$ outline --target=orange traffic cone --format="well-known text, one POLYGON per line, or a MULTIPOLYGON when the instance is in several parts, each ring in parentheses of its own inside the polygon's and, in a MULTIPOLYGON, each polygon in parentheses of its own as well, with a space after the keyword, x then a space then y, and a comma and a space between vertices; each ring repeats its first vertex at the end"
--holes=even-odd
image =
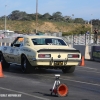
POLYGON ((80 66, 85 66, 84 57, 85 56, 82 56, 82 60, 80 64, 80 66))
POLYGON ((3 71, 2 70, 2 63, 0 61, 0 78, 4 77, 3 71))
POLYGON ((68 94, 68 87, 64 84, 60 84, 57 89, 57 94, 62 97, 69 95, 68 94))
POLYGON ((52 90, 51 94, 52 96, 52 93, 54 93, 58 95, 59 96, 63 97, 68 95, 68 88, 65 84, 61 84, 54 89, 54 90, 50 89, 51 92, 52 90))

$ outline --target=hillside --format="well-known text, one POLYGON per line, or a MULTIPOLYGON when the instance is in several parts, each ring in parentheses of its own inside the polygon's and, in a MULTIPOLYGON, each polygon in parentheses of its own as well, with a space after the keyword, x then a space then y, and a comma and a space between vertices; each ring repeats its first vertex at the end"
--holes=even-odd
MULTIPOLYGON (((64 33, 65 34, 72 34, 72 33, 74 34, 83 33, 87 31, 90 31, 90 25, 88 24, 83 24, 73 23, 59 22, 55 22, 43 21, 39 20, 38 23, 38 29, 37 27, 38 32, 60 32, 60 31, 64 33)), ((8 30, 11 30, 22 33, 34 33, 36 28, 35 24, 36 24, 34 20, 32 21, 15 21, 7 20, 7 26, 6 26, 8 30)), ((0 30, 4 30, 4 22, 2 19, 0 22, 0 30)))

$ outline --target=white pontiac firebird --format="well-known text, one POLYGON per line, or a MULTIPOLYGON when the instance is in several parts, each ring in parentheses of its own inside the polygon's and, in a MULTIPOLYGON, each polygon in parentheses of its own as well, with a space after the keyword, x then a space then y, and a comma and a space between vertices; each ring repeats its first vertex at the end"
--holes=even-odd
POLYGON ((23 36, 25 35, 18 37, 11 43, 11 46, 1 46, 0 49, 0 61, 2 62, 2 66, 5 67, 9 67, 11 63, 12 64, 21 65, 22 71, 26 73, 36 69, 36 68, 57 69, 62 69, 62 72, 65 73, 70 73, 74 72, 75 68, 75 66, 77 66, 81 60, 81 54, 79 50, 77 50, 74 48, 69 47, 67 43, 61 38, 52 36, 41 36, 37 35, 31 36, 27 35, 23 36))

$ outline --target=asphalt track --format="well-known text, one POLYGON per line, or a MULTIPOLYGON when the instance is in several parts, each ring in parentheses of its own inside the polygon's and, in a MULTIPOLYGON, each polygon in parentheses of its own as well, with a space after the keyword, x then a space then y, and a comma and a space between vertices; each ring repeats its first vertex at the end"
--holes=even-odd
POLYGON ((43 70, 38 70, 34 73, 28 74, 24 74, 21 72, 21 68, 18 66, 11 65, 9 69, 6 69, 2 72, 4 73, 4 77, 2 78, 0 78, 0 100, 100 100, 100 63, 98 62, 89 61, 85 61, 85 67, 77 66, 75 71, 76 72, 72 73, 63 74, 61 70, 47 70, 41 69, 43 70), (59 74, 61 75, 60 78, 61 83, 65 83, 68 86, 69 90, 68 96, 64 97, 58 97, 54 95, 52 96, 51 97, 49 89, 51 89, 53 85, 55 78, 54 74, 59 74))

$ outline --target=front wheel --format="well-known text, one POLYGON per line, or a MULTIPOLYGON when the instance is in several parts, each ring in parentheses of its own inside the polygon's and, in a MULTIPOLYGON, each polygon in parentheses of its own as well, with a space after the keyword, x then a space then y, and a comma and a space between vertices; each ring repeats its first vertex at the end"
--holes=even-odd
POLYGON ((0 62, 2 63, 2 67, 5 68, 9 68, 10 64, 6 62, 6 60, 4 58, 2 53, 0 51, 0 62))
POLYGON ((73 73, 75 69, 75 66, 67 66, 69 67, 64 67, 62 70, 63 73, 73 73))

